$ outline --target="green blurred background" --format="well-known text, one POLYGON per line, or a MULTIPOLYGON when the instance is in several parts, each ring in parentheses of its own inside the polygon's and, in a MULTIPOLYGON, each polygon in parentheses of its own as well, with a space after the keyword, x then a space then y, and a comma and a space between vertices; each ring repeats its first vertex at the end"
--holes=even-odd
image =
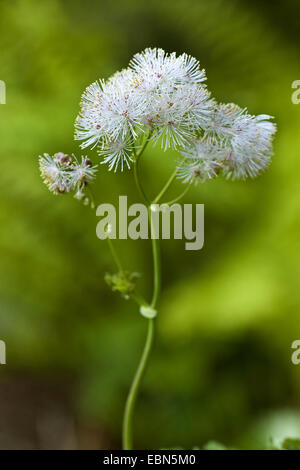
MULTIPOLYGON (((291 342, 300 338, 299 170, 300 128, 300 107, 291 103, 291 83, 300 77, 299 17, 300 3, 290 0, 267 2, 248 0, 155 0, 151 1, 13 0, 0 2, 0 79, 7 83, 7 105, 0 105, 1 152, 0 201, 0 339, 5 340, 7 349, 7 365, 0 366, 0 448, 119 448, 121 422, 125 398, 143 345, 146 325, 134 304, 110 292, 103 279, 105 273, 114 269, 106 244, 95 237, 96 220, 94 213, 69 196, 53 197, 39 178, 38 155, 60 151, 80 153, 78 143, 73 141, 73 123, 78 112, 81 93, 95 79, 108 76, 126 65, 133 54, 149 46, 196 56, 207 71, 209 88, 219 101, 237 103, 251 112, 273 114, 278 125, 274 161, 268 172, 255 181, 235 182, 216 180, 192 190, 185 202, 205 203, 205 247, 198 252, 185 251, 183 241, 163 241, 163 294, 161 299, 158 338, 137 406, 135 420, 135 439, 137 448, 185 447, 200 446, 212 439, 240 448, 265 448, 272 438, 276 443, 284 437, 300 436, 300 367, 291 363, 291 342)), ((130 204, 139 201, 130 172, 114 174, 101 165, 95 190, 98 202, 116 202, 119 194, 128 194, 130 204)), ((123 241, 116 242, 129 269, 144 273, 138 285, 147 294, 151 294, 151 244, 141 241, 123 241)), ((156 193, 173 169, 175 153, 148 148, 141 168, 148 192, 156 193)), ((90 150, 86 153, 96 162, 96 153, 90 150)))

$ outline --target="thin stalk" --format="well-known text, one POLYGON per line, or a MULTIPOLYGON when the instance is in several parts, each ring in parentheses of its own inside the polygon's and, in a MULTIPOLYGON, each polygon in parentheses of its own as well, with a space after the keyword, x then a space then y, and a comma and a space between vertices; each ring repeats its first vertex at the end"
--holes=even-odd
POLYGON ((139 176, 139 170, 138 165, 139 159, 136 159, 133 166, 134 172, 134 177, 137 188, 141 197, 145 202, 148 205, 150 202, 141 184, 139 176))
POLYGON ((126 403, 124 416, 123 423, 123 450, 133 450, 132 431, 132 426, 133 412, 136 399, 141 381, 145 372, 146 367, 151 350, 153 342, 154 336, 154 319, 148 319, 148 327, 146 341, 139 365, 133 380, 126 403))
POLYGON ((91 186, 87 185, 87 190, 90 196, 91 202, 90 207, 91 205, 91 209, 94 209, 96 206, 95 198, 93 192, 90 187, 91 186))
MULTIPOLYGON (((133 450, 132 426, 133 416, 136 400, 141 382, 148 364, 149 359, 153 343, 154 337, 155 318, 147 319, 148 325, 146 340, 141 358, 128 395, 125 407, 123 422, 123 450, 133 450)), ((153 259, 153 292, 151 304, 151 308, 155 309, 159 298, 161 282, 161 270, 160 259, 159 240, 155 236, 151 212, 150 203, 148 200, 148 212, 151 232, 153 259)), ((137 176, 136 181, 138 189, 142 189, 139 183, 139 179, 137 176)))
POLYGON ((145 306, 149 304, 147 302, 141 294, 135 291, 131 293, 130 296, 139 306, 145 306))
MULTIPOLYGON (((146 369, 152 348, 154 337, 155 318, 153 319, 148 319, 148 328, 146 340, 143 352, 127 398, 123 421, 123 450, 133 450, 132 431, 132 423, 135 404, 140 385, 146 369)), ((160 291, 160 282, 161 276, 160 267, 159 244, 158 245, 159 240, 153 238, 152 241, 153 256, 154 270, 154 274, 153 278, 154 282, 153 294, 152 298, 151 307, 155 308, 157 303, 160 291)), ((150 214, 150 207, 149 212, 150 214)))
POLYGON ((120 259, 116 251, 113 243, 111 238, 108 237, 107 239, 110 250, 113 258, 120 272, 123 273, 124 271, 124 270, 121 263, 120 259))
POLYGON ((153 292, 151 304, 151 308, 155 308, 160 294, 161 284, 161 273, 160 254, 159 239, 155 237, 154 228, 152 220, 152 215, 150 207, 149 210, 149 216, 151 228, 152 249, 153 257, 153 292))
POLYGON ((140 157, 143 153, 150 140, 151 134, 150 132, 149 135, 148 135, 144 144, 140 152, 136 155, 136 159, 139 159, 140 157))
POLYGON ((177 202, 183 198, 188 192, 190 189, 192 185, 190 185, 192 184, 188 185, 182 193, 177 197, 170 201, 169 201, 165 204, 170 205, 171 205, 177 202))
MULTIPOLYGON (((112 241, 112 239, 108 238, 107 239, 108 243, 111 253, 116 265, 121 273, 125 272, 123 268, 122 264, 116 250, 112 241)), ((144 299, 142 295, 135 291, 130 294, 130 297, 140 306, 147 305, 147 303, 145 299, 144 299)))
MULTIPOLYGON (((132 431, 132 423, 135 404, 140 385, 147 366, 151 351, 154 337, 155 318, 153 319, 148 319, 148 330, 145 344, 141 359, 140 361, 129 392, 125 407, 123 423, 123 450, 133 450, 132 431)), ((149 206, 148 211, 151 228, 153 259, 153 292, 151 306, 154 310, 157 304, 160 292, 161 284, 161 268, 160 261, 159 240, 155 238, 154 229, 152 222, 151 211, 149 206)))
POLYGON ((166 192, 169 188, 172 183, 176 177, 177 173, 177 169, 176 168, 160 192, 154 200, 153 203, 154 204, 158 203, 162 197, 166 192))
POLYGON ((134 147, 134 154, 135 158, 133 167, 134 171, 134 177, 137 188, 141 197, 146 203, 148 206, 150 203, 150 201, 147 196, 144 190, 140 180, 139 173, 139 162, 140 158, 149 142, 150 134, 149 134, 140 152, 137 155, 134 147))

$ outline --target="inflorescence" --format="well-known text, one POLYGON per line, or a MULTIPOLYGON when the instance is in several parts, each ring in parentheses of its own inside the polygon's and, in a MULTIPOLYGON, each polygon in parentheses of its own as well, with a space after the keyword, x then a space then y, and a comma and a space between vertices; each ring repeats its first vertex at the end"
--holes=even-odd
POLYGON ((51 192, 58 194, 75 192, 74 197, 82 201, 86 204, 89 204, 89 199, 85 192, 87 186, 95 177, 97 166, 93 166, 91 161, 86 157, 82 157, 80 163, 74 155, 70 156, 62 152, 58 152, 52 157, 45 153, 44 156, 39 158, 41 176, 51 192))
MULTIPOLYGON (((237 179, 254 178, 267 168, 273 155, 272 142, 276 127, 269 115, 250 115, 246 109, 234 104, 219 104, 212 97, 205 84, 206 74, 196 59, 186 54, 178 55, 174 53, 168 54, 161 49, 148 49, 135 55, 129 64, 128 68, 116 73, 106 81, 102 80, 95 82, 86 89, 82 96, 80 112, 75 122, 75 138, 82 141, 81 148, 96 147, 98 154, 111 170, 130 168, 144 146, 149 141, 160 144, 164 150, 171 148, 180 152, 176 163, 177 177, 184 183, 202 183, 221 174, 228 178, 237 179)), ((95 176, 97 167, 85 156, 79 162, 74 155, 70 156, 60 152, 51 157, 47 154, 40 158, 41 175, 50 190, 55 194, 75 192, 75 197, 88 205, 89 200, 85 190, 95 176)))
POLYGON ((185 54, 178 56, 174 53, 168 54, 161 49, 147 49, 143 52, 136 54, 131 61, 128 68, 116 73, 106 81, 101 80, 90 85, 83 94, 81 102, 81 109, 75 124, 75 138, 83 141, 81 147, 97 147, 98 153, 109 166, 110 171, 129 167, 134 160, 143 139, 159 142, 164 150, 171 148, 180 151, 180 157, 177 162, 177 175, 184 183, 203 182, 222 174, 229 178, 237 179, 258 176, 268 165, 272 156, 272 139, 277 127, 270 121, 271 117, 267 115, 252 116, 247 111, 234 104, 219 104, 213 99, 205 84, 206 76, 198 61, 192 57, 185 54))

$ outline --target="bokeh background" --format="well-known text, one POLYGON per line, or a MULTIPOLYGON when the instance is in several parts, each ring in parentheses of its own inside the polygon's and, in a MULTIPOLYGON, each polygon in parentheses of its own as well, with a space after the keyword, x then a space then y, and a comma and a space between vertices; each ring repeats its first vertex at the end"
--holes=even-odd
MULTIPOLYGON (((299 164, 300 136, 300 107, 291 103, 291 83, 300 77, 299 17, 300 3, 290 0, 267 2, 248 0, 156 0, 150 1, 12 0, 0 2, 0 79, 7 83, 7 104, 0 105, 1 159, 0 192, 0 338, 7 343, 7 364, 0 367, 0 448, 34 449, 59 448, 120 448, 120 431, 124 402, 143 345, 146 325, 134 304, 109 291, 103 280, 104 273, 115 270, 106 244, 96 238, 96 214, 69 196, 56 197, 49 193, 39 177, 38 156, 45 152, 52 154, 58 151, 80 153, 78 143, 73 141, 73 126, 83 89, 98 78, 105 78, 126 65, 133 54, 149 46, 196 56, 207 71, 209 88, 219 101, 237 103, 252 113, 273 114, 278 125, 274 161, 268 172, 255 181, 235 182, 216 180, 192 190, 185 202, 205 203, 205 247, 199 252, 185 251, 183 241, 163 241, 163 285, 156 345, 137 405, 135 420, 135 442, 137 448, 202 447, 207 441, 216 440, 235 448, 258 449, 287 437, 300 436, 300 367, 291 363, 291 342, 300 338, 300 221, 299 164)), ((139 202, 131 172, 113 174, 101 165, 94 191, 99 202, 116 202, 120 193, 128 195, 130 203, 139 202)), ((143 273, 138 286, 149 296, 151 288, 151 250, 149 242, 117 241, 127 268, 143 273)), ((147 191, 153 194, 159 190, 173 168, 175 153, 148 148, 143 161, 142 171, 147 191)), ((96 163, 97 155, 88 150, 87 155, 96 163)))

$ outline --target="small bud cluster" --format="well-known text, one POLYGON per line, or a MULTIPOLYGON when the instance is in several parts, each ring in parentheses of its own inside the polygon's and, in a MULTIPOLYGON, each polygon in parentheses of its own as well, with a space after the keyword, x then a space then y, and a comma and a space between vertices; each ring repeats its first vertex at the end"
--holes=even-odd
POLYGON ((118 271, 120 272, 114 274, 106 273, 105 278, 104 278, 106 282, 112 290, 120 293, 125 299, 129 299, 130 295, 134 292, 136 284, 136 280, 140 277, 139 273, 130 273, 122 271, 118 271))
POLYGON ((75 192, 74 197, 88 204, 89 200, 85 192, 87 186, 95 177, 97 166, 93 166, 91 161, 87 157, 82 157, 80 163, 74 155, 70 156, 62 152, 58 152, 51 157, 50 155, 45 153, 44 156, 39 157, 40 170, 44 183, 48 186, 49 190, 55 194, 59 194, 75 192))
POLYGON ((198 61, 194 58, 184 54, 178 56, 174 53, 168 54, 161 49, 147 49, 133 57, 128 68, 118 72, 106 81, 101 80, 90 85, 83 94, 81 102, 81 109, 75 124, 75 138, 83 141, 82 147, 97 146, 99 154, 108 165, 110 170, 129 168, 143 139, 150 139, 155 143, 159 141, 164 150, 171 148, 179 150, 181 155, 178 165, 178 178, 187 183, 209 180, 221 173, 227 177, 236 178, 255 177, 268 166, 272 155, 272 141, 276 128, 268 115, 251 116, 247 111, 233 104, 219 104, 213 99, 205 84, 206 76, 198 61))

